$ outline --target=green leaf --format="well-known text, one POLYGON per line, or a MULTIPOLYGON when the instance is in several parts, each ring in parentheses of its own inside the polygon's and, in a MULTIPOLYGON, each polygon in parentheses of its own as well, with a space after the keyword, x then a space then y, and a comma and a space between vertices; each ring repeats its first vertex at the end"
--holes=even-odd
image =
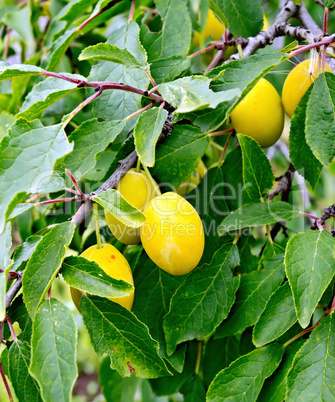
POLYGON ((122 2, 115 5, 111 0, 99 0, 96 4, 93 11, 89 17, 91 21, 80 30, 83 35, 91 31, 96 27, 102 26, 104 24, 108 21, 113 17, 121 14, 128 13, 131 5, 127 2, 122 2), (99 11, 106 7, 106 8, 103 12, 99 14, 99 11))
POLYGON ((245 37, 254 36, 262 30, 263 24, 263 17, 262 0, 212 0, 223 13, 229 23, 227 27, 234 35, 245 37))
POLYGON ((15 121, 15 117, 5 111, 1 111, 0 114, 0 140, 7 134, 10 127, 15 121))
POLYGON ((290 402, 299 400, 320 401, 331 401, 335 399, 334 379, 335 371, 335 356, 334 352, 335 340, 335 321, 334 312, 323 319, 320 323, 313 331, 307 342, 301 348, 295 356, 293 366, 288 375, 288 388, 286 397, 286 401, 290 402))
POLYGON ((27 211, 30 210, 35 207, 35 204, 33 203, 20 203, 19 205, 18 203, 9 215, 7 219, 8 221, 13 219, 27 211))
POLYGON ((335 124, 334 120, 335 98, 335 78, 333 73, 326 72, 319 75, 315 81, 308 101, 306 114, 308 117, 306 120, 306 140, 316 158, 324 165, 328 165, 333 159, 335 155, 335 124))
POLYGON ((293 209, 292 205, 281 201, 272 201, 265 203, 251 203, 243 206, 225 218, 219 227, 218 232, 220 236, 228 232, 238 230, 249 227, 256 227, 275 223, 282 220, 287 220, 291 219, 299 214, 299 211, 293 209))
POLYGON ((255 350, 239 358, 227 368, 218 373, 208 389, 207 396, 207 401, 220 401, 224 400, 247 401, 255 401, 259 393, 266 378, 270 376, 275 370, 279 364, 282 358, 283 352, 282 346, 278 344, 273 344, 255 350))
POLYGON ((81 306, 84 322, 88 330, 92 344, 97 354, 100 355, 107 353, 111 359, 111 366, 123 376, 129 377, 134 370, 136 376, 144 378, 154 378, 167 375, 169 374, 164 362, 158 355, 158 343, 151 338, 147 327, 134 316, 130 311, 116 303, 107 299, 96 296, 82 296, 81 306))
POLYGON ((151 74, 157 84, 171 81, 177 77, 191 66, 191 60, 189 57, 179 56, 172 56, 170 57, 156 60, 152 62, 150 68, 151 74))
POLYGON ((284 351, 284 355, 281 363, 276 371, 266 380, 259 396, 258 401, 276 402, 280 402, 284 401, 287 389, 287 380, 288 374, 292 366, 293 360, 295 355, 300 348, 304 344, 305 340, 299 340, 301 341, 296 341, 288 346, 284 351))
POLYGON ((174 56, 186 56, 190 48, 192 32, 192 26, 186 0, 156 0, 155 2, 159 13, 163 22, 163 26, 160 33, 151 33, 147 27, 143 25, 141 29, 141 40, 148 54, 149 61, 157 60, 167 58, 174 56))
MULTIPOLYGON (((237 245, 239 249, 240 257, 240 263, 238 267, 234 270, 234 274, 244 274, 249 273, 258 269, 260 261, 258 257, 252 253, 252 246, 253 238, 250 236, 241 236, 238 241, 237 245)), ((264 248, 262 256, 263 258, 265 250, 264 248)), ((272 257, 272 255, 268 257, 272 257)))
POLYGON ((46 293, 59 270, 73 236, 75 228, 75 223, 71 222, 65 222, 53 227, 39 242, 32 255, 24 272, 22 281, 24 298, 25 303, 31 317, 34 318, 37 309, 44 299, 46 293))
POLYGON ((74 18, 78 18, 77 17, 82 15, 87 8, 91 5, 95 3, 95 1, 93 0, 70 0, 65 6, 61 8, 61 9, 55 17, 54 16, 55 20, 72 22, 74 18))
POLYGON ((204 383, 207 389, 219 371, 227 367, 234 361, 241 356, 240 345, 240 341, 235 337, 230 337, 222 339, 214 340, 212 336, 207 342, 202 363, 202 370, 204 377, 204 383))
MULTIPOLYGON (((94 103, 92 108, 94 117, 99 117, 108 120, 121 120, 140 109, 141 107, 141 97, 137 94, 126 91, 114 90, 104 91, 104 92, 94 103)), ((150 81, 146 73, 138 68, 131 68, 127 66, 107 61, 99 61, 97 65, 93 66, 89 77, 90 81, 106 81, 119 82, 145 90, 147 89, 150 81)), ((122 26, 110 36, 107 43, 116 46, 121 49, 125 49, 134 56, 139 63, 143 65, 147 63, 146 53, 139 40, 139 27, 133 20, 122 26)), ((127 135, 134 127, 136 123, 136 117, 128 120, 123 134, 127 135)))
POLYGON ((334 276, 335 272, 335 239, 326 230, 320 231, 312 231, 295 234, 287 244, 285 258, 286 273, 292 290, 298 321, 303 328, 307 327, 314 311, 325 290, 334 276))
MULTIPOLYGON (((21 332, 18 336, 19 339, 24 342, 28 342, 30 344, 32 332, 32 321, 29 315, 25 305, 23 301, 23 295, 21 294, 16 297, 7 310, 7 314, 10 319, 12 323, 16 322, 20 325, 21 332)), ((8 336, 3 339, 8 339, 11 334, 7 324, 8 332, 8 336)), ((6 325, 4 329, 6 330, 6 325)))
POLYGON ((204 0, 200 2, 198 14, 199 16, 199 25, 198 23, 201 34, 204 30, 207 22, 209 10, 209 0, 204 0))
POLYGON ((224 189, 225 199, 230 211, 236 210, 245 204, 254 203, 252 202, 259 203, 259 198, 254 199, 250 198, 248 194, 244 185, 243 172, 243 164, 241 147, 238 146, 228 153, 224 160, 221 168, 224 176, 224 189))
POLYGON ((158 85, 158 90, 161 94, 164 100, 171 104, 176 109, 175 113, 185 113, 208 107, 215 109, 219 103, 229 101, 240 95, 240 90, 236 88, 230 90, 219 92, 214 92, 209 88, 210 80, 205 76, 192 76, 178 79, 172 82, 165 83, 158 85))
POLYGON ((275 340, 285 333, 297 320, 292 293, 288 282, 285 282, 282 286, 277 289, 271 296, 267 304, 265 309, 259 318, 253 330, 253 342, 257 347, 262 346, 275 340))
POLYGON ((171 299, 169 312, 164 318, 164 329, 167 346, 167 351, 169 355, 173 353, 177 345, 188 340, 196 339, 200 340, 212 333, 217 326, 226 318, 235 300, 235 293, 237 290, 240 282, 239 277, 233 277, 231 271, 239 262, 239 257, 237 247, 231 243, 222 246, 214 255, 212 260, 209 264, 205 264, 188 275, 185 281, 177 290, 171 299))
POLYGON ((187 180, 195 170, 199 163, 200 159, 204 153, 209 143, 209 136, 201 134, 200 130, 194 127, 186 125, 176 125, 173 130, 170 137, 161 144, 158 145, 156 152, 156 162, 152 173, 157 176, 160 182, 170 183, 176 187, 183 181, 187 180))
POLYGON ((13 264, 11 268, 11 270, 16 271, 20 270, 23 263, 29 260, 37 245, 42 238, 42 236, 38 235, 33 235, 29 237, 23 243, 16 248, 13 254, 13 264))
POLYGON ((43 178, 44 182, 51 179, 53 174, 53 167, 57 159, 71 151, 72 147, 69 143, 64 131, 60 125, 44 127, 37 121, 30 123, 20 118, 11 128, 9 135, 3 138, 0 144, 0 154, 3 155, 3 160, 0 166, 0 232, 2 232, 5 219, 5 214, 11 201, 17 194, 26 192, 35 193, 38 189, 43 178))
POLYGON ((115 189, 109 189, 105 191, 94 196, 92 199, 123 223, 128 226, 133 228, 137 228, 141 226, 145 221, 145 215, 140 211, 127 202, 125 198, 115 189))
POLYGON ((36 313, 33 326, 32 344, 31 342, 32 352, 30 370, 31 375, 36 379, 40 387, 43 400, 54 401, 70 401, 73 387, 77 376, 76 357, 76 343, 77 339, 76 330, 76 325, 69 309, 62 302, 52 298, 44 301, 36 313))
POLYGON ((264 193, 273 186, 273 182, 275 178, 273 172, 270 161, 269 160, 257 142, 252 138, 241 134, 237 134, 238 139, 241 147, 243 164, 243 174, 244 186, 250 198, 262 198, 264 193))
POLYGON ((184 398, 184 402, 202 402, 204 401, 206 396, 206 392, 202 381, 199 376, 200 375, 194 374, 196 375, 192 376, 189 380, 184 383, 180 391, 183 394, 184 398))
POLYGON ((231 112, 239 102, 255 86, 259 79, 287 58, 287 56, 279 53, 264 54, 254 55, 241 59, 229 62, 229 63, 211 70, 207 75, 212 81, 210 87, 214 92, 225 91, 238 88, 241 91, 240 96, 235 98, 231 101, 222 103, 215 110, 208 109, 197 111, 184 116, 191 120, 195 125, 200 127, 203 132, 212 131, 221 126, 223 121, 225 121, 231 112))
POLYGON ((135 146, 140 159, 143 164, 150 167, 154 166, 155 162, 155 150, 158 139, 161 134, 165 121, 168 117, 168 113, 165 109, 159 108, 152 108, 143 112, 138 119, 134 130, 135 146))
POLYGON ((108 43, 99 43, 92 46, 87 47, 83 50, 79 56, 78 60, 88 60, 90 59, 103 60, 125 65, 125 66, 146 69, 148 68, 148 64, 146 63, 144 59, 138 60, 126 49, 121 49, 116 46, 112 45, 108 43))
POLYGON ((335 2, 335 0, 322 0, 323 3, 326 8, 329 8, 334 6, 335 2))
POLYGON ((102 388, 103 395, 105 396, 107 402, 124 402, 131 401, 135 400, 135 395, 138 390, 139 384, 141 380, 135 376, 123 378, 116 370, 110 369, 111 362, 108 356, 102 360, 99 371, 99 382, 102 388))
POLYGON ((134 279, 136 287, 133 312, 144 324, 148 326, 151 336, 159 342, 159 352, 160 356, 168 360, 175 370, 182 372, 184 361, 184 352, 181 348, 169 358, 166 351, 166 345, 163 327, 163 317, 168 311, 171 298, 184 279, 183 277, 169 274, 156 266, 146 254, 142 253, 136 265, 134 272, 134 279))
POLYGON ((6 297, 7 279, 7 275, 11 264, 10 251, 12 244, 11 223, 7 223, 4 230, 0 235, 0 270, 1 268, 0 275, 0 321, 4 321, 6 314, 6 297))
POLYGON ((283 256, 279 255, 264 261, 264 269, 258 271, 254 271, 248 274, 241 275, 240 286, 236 295, 236 301, 228 317, 217 330, 215 336, 216 339, 229 336, 234 335, 255 324, 264 310, 269 299, 272 294, 281 284, 285 276, 283 260, 283 256))
MULTIPOLYGON (((5 25, 9 26, 12 30, 19 34, 23 43, 34 52, 35 48, 35 40, 33 31, 33 27, 31 22, 32 16, 32 10, 29 6, 27 7, 18 7, 14 10, 12 10, 4 15, 2 21, 5 25)), ((9 2, 4 4, 10 4, 9 2)), ((2 8, 4 3, 2 3, 2 8)))
POLYGON ((134 288, 131 284, 122 280, 117 280, 108 275, 96 262, 87 260, 86 258, 78 256, 69 256, 63 261, 62 268, 62 275, 67 284, 78 289, 103 297, 123 297, 128 295, 133 292, 134 288))
POLYGON ((19 340, 13 342, 9 350, 9 369, 11 382, 15 391, 15 393, 19 401, 25 402, 42 401, 40 395, 40 391, 37 383, 31 376, 29 372, 29 368, 31 355, 31 350, 30 345, 26 342, 22 342, 19 340))
POLYGON ((20 64, 11 65, 3 61, 0 61, 0 81, 2 81, 7 80, 26 75, 42 75, 44 71, 42 68, 35 66, 30 65, 20 64))
POLYGON ((316 157, 315 157, 306 141, 306 122, 305 124, 306 117, 307 103, 311 92, 311 88, 309 88, 300 101, 294 111, 291 121, 289 141, 289 150, 291 161, 297 171, 309 181, 309 182, 314 190, 319 180, 323 166, 316 157))
POLYGON ((47 54, 47 56, 42 63, 42 67, 49 71, 56 71, 66 51, 77 34, 77 30, 74 26, 73 28, 66 30, 57 40, 53 42, 51 47, 47 54))
POLYGON ((79 127, 74 130, 69 138, 70 141, 74 141, 74 146, 73 150, 70 154, 66 155, 64 159, 59 162, 59 165, 63 168, 67 168, 70 172, 75 172, 76 178, 78 180, 82 179, 96 164, 98 158, 108 145, 115 140, 122 131, 126 125, 126 121, 107 121, 99 122, 98 119, 92 119, 83 122, 79 127))
MULTIPOLYGON (((47 77, 46 79, 36 84, 26 98, 17 116, 24 118, 30 121, 40 116, 43 111, 63 97, 78 89, 77 85, 67 81, 52 77, 47 77)), ((64 75, 79 79, 83 79, 85 78, 77 75, 64 74, 64 75)))

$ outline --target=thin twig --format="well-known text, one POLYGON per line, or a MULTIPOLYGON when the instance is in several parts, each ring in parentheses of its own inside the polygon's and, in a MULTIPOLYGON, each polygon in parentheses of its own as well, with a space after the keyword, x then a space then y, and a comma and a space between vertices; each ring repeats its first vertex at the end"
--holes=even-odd
MULTIPOLYGON (((326 37, 327 33, 328 17, 328 15, 329 9, 326 7, 324 11, 323 29, 323 33, 326 37)), ((326 55, 327 47, 328 46, 324 45, 322 55, 322 68, 323 72, 325 70, 326 60, 326 55)))
POLYGON ((87 105, 93 101, 101 95, 103 90, 100 87, 97 92, 79 104, 68 116, 63 123, 62 127, 64 129, 71 119, 81 110, 87 105))
POLYGON ((293 337, 285 343, 284 342, 283 348, 285 349, 287 346, 300 337, 316 328, 324 317, 330 313, 325 312, 322 316, 317 322, 314 326, 311 327, 304 330, 293 337))
POLYGON ((228 134, 234 131, 234 128, 230 128, 232 129, 225 130, 214 132, 209 133, 209 136, 213 137, 215 136, 219 136, 223 135, 228 134))
POLYGON ((36 194, 32 195, 29 199, 27 199, 26 203, 30 203, 34 201, 42 196, 42 194, 36 194))
POLYGON ((115 0, 113 1, 112 1, 99 11, 97 13, 90 17, 86 20, 77 28, 77 32, 79 32, 88 24, 94 19, 100 15, 104 12, 108 10, 118 3, 122 1, 123 0, 115 0))
POLYGON ((162 102, 163 98, 157 94, 149 93, 150 91, 140 89, 126 84, 120 83, 103 81, 99 82, 90 82, 65 76, 63 74, 46 71, 44 71, 41 75, 53 77, 65 80, 72 83, 77 84, 78 87, 83 88, 94 88, 99 91, 100 90, 104 91, 105 90, 121 90, 130 92, 135 93, 153 100, 157 102, 162 102))
POLYGON ((18 274, 18 278, 17 280, 10 288, 7 292, 6 297, 6 309, 8 309, 12 301, 20 289, 22 285, 22 279, 23 271, 18 271, 17 274, 18 274))
POLYGON ((131 21, 133 19, 135 8, 136 0, 132 0, 132 2, 129 15, 128 21, 131 21))
POLYGON ((310 50, 314 48, 320 47, 325 45, 326 46, 334 43, 335 41, 335 34, 331 35, 318 42, 312 43, 308 45, 300 47, 300 48, 290 53, 290 58, 294 57, 299 54, 306 51, 310 50))
POLYGON ((225 47, 221 48, 223 49, 218 50, 218 51, 212 61, 207 68, 206 67, 205 73, 207 73, 217 66, 217 65, 223 56, 224 54, 225 47))
POLYGON ((314 223, 311 227, 312 230, 323 230, 325 223, 325 221, 331 218, 331 217, 335 217, 335 204, 334 204, 329 207, 324 209, 324 212, 321 218, 315 218, 315 222, 314 223))
POLYGON ((64 187, 64 190, 70 192, 74 194, 79 195, 79 192, 70 188, 66 187, 64 187))
POLYGON ((319 219, 319 218, 307 213, 301 212, 300 210, 299 214, 310 218, 311 219, 315 220, 319 219))
POLYGON ((155 103, 151 103, 141 109, 131 114, 124 119, 124 120, 128 120, 147 110, 153 106, 154 104, 155 103))
POLYGON ((74 177, 67 168, 66 170, 65 168, 65 173, 70 179, 74 185, 77 190, 77 191, 81 196, 84 200, 85 199, 85 195, 80 188, 80 187, 77 181, 74 177))
POLYGON ((73 196, 75 197, 67 198, 55 199, 43 201, 38 203, 34 204, 35 207, 38 206, 51 204, 61 202, 68 202, 77 201, 81 199, 81 197, 78 198, 78 196, 73 196))
POLYGON ((190 55, 189 57, 192 58, 196 57, 196 56, 213 49, 217 48, 218 44, 217 42, 205 48, 199 50, 190 55))
POLYGON ((3 380, 8 396, 10 401, 11 402, 13 401, 13 398, 8 384, 7 380, 3 371, 3 368, 1 362, 0 363, 0 370, 1 376, 3 380))
POLYGON ((234 134, 234 131, 232 131, 229 136, 226 142, 223 150, 220 157, 218 165, 221 166, 224 161, 225 155, 231 140, 234 134))
POLYGON ((7 315, 6 320, 10 329, 11 334, 15 342, 16 340, 17 342, 17 337, 15 331, 11 322, 11 321, 7 315))

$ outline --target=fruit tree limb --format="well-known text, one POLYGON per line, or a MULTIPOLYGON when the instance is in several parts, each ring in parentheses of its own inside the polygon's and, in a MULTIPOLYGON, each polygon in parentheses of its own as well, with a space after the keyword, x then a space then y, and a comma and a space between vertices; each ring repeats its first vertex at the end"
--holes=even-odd
MULTIPOLYGON (((251 37, 247 39, 248 42, 243 50, 243 56, 246 57, 252 54, 263 45, 265 40, 267 37, 269 41, 264 45, 271 43, 276 36, 276 26, 281 23, 286 23, 289 19, 293 17, 298 13, 299 7, 292 1, 287 1, 284 5, 272 24, 268 30, 260 32, 259 34, 254 37, 251 37)), ((225 63, 230 62, 228 61, 239 59, 240 55, 236 53, 229 58, 225 63)))
POLYGON ((157 102, 163 102, 164 100, 159 94, 149 93, 149 91, 134 87, 126 84, 120 83, 103 81, 99 82, 93 82, 95 81, 89 82, 84 80, 68 77, 62 74, 48 71, 44 71, 41 75, 48 76, 58 78, 76 84, 78 88, 94 88, 97 92, 111 89, 127 91, 130 92, 135 93, 148 98, 157 102))

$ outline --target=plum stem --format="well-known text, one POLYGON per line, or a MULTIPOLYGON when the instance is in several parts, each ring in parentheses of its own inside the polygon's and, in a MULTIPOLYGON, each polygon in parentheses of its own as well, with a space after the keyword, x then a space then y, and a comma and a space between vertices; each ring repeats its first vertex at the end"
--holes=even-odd
POLYGON ((13 400, 13 398, 8 384, 7 380, 3 371, 3 368, 1 362, 0 363, 0 370, 1 376, 5 386, 10 402, 14 401, 13 400))
POLYGON ((102 248, 102 244, 100 231, 99 220, 98 208, 98 204, 94 202, 93 205, 93 210, 95 223, 95 227, 97 243, 97 247, 98 249, 102 248))
POLYGON ((7 322, 12 336, 15 342, 16 340, 17 342, 17 337, 15 331, 11 322, 11 321, 7 315, 6 320, 7 322))

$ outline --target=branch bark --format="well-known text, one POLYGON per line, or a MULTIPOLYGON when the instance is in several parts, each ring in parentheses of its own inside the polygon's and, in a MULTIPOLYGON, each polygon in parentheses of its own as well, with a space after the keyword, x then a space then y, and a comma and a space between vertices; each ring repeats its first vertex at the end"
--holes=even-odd
MULTIPOLYGON (((268 30, 260 32, 259 34, 254 37, 251 37, 247 39, 248 42, 243 50, 243 56, 246 57, 252 54, 263 45, 263 47, 267 44, 271 43, 276 36, 276 28, 278 24, 285 23, 291 18, 295 16, 299 12, 299 7, 292 1, 287 1, 276 18, 273 23, 268 30)), ((225 63, 228 63, 229 61, 239 59, 240 55, 236 53, 229 58, 225 63)))

